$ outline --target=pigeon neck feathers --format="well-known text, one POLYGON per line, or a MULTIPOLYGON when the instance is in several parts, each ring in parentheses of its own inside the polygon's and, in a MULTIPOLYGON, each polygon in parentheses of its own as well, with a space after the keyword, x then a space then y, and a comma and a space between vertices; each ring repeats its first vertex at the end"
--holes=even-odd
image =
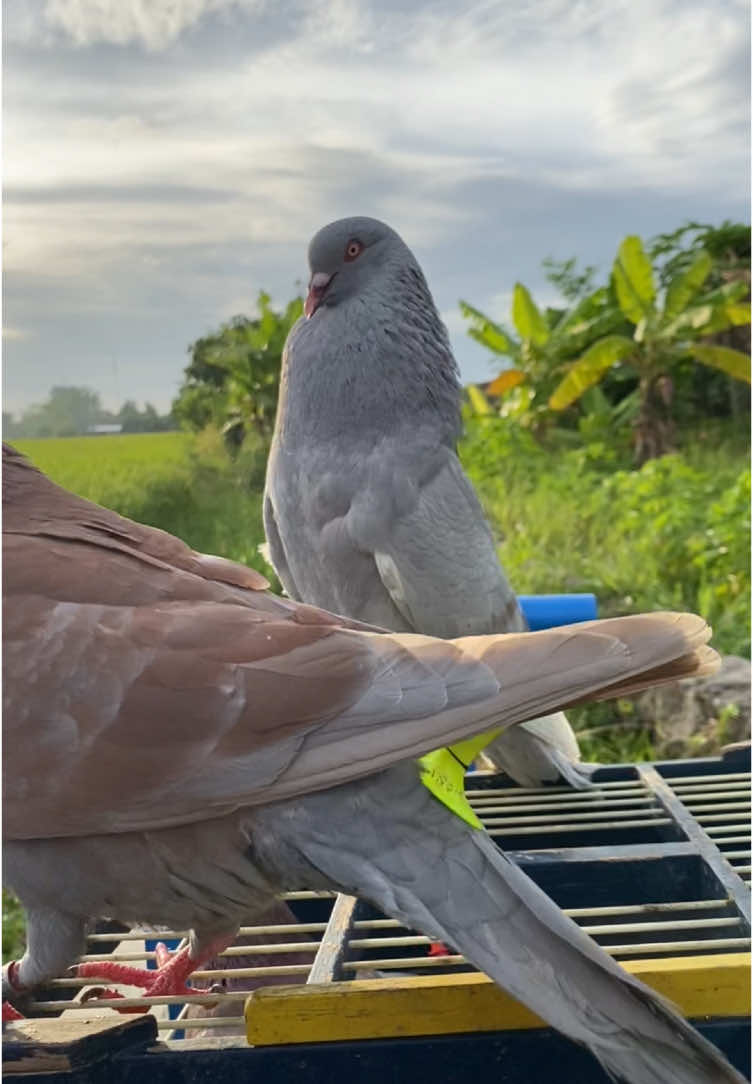
POLYGON ((388 261, 358 295, 350 297, 340 304, 319 309, 310 320, 300 320, 289 336, 284 358, 280 394, 279 430, 284 444, 335 439, 345 434, 357 440, 372 441, 404 426, 430 426, 443 442, 454 448, 461 431, 459 373, 448 338, 420 268, 401 246, 394 260, 388 261))

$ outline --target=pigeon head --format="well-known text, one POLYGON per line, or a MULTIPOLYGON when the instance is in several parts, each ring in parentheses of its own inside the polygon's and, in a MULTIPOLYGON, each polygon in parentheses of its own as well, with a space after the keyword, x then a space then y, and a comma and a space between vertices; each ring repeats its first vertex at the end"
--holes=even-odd
POLYGON ((395 231, 380 221, 366 217, 352 217, 333 222, 319 230, 310 243, 308 255, 311 274, 304 310, 306 318, 311 318, 321 306, 334 307, 349 298, 360 294, 386 264, 397 256, 411 259, 409 251, 395 231))

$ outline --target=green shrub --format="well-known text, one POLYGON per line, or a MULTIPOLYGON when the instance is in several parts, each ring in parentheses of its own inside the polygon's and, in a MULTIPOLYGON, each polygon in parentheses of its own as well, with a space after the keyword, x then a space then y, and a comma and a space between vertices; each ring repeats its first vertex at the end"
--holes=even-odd
POLYGON ((714 626, 714 644, 724 652, 747 655, 750 643, 750 515, 749 510, 750 472, 745 455, 696 446, 691 456, 677 454, 650 461, 638 470, 609 471, 608 464, 584 448, 545 453, 531 442, 524 446, 502 421, 481 419, 481 424, 471 421, 460 455, 500 536, 500 557, 517 591, 527 593, 594 591, 602 616, 673 607, 700 611, 714 626))

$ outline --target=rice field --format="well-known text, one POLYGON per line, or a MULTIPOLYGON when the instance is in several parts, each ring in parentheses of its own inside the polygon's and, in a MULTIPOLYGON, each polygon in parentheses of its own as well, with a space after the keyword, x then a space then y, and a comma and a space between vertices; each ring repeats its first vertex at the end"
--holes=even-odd
POLYGON ((270 572, 256 549, 263 540, 261 497, 263 478, 263 454, 251 449, 239 464, 228 457, 218 433, 208 432, 197 436, 181 432, 15 441, 15 446, 52 479, 83 497, 111 508, 128 517, 172 532, 202 552, 221 554, 270 572))

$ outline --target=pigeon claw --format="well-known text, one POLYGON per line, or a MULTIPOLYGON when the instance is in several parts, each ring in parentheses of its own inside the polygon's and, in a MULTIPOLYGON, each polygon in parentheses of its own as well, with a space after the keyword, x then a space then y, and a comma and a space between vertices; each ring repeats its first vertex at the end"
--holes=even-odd
POLYGON ((23 1014, 18 1011, 9 1001, 2 1001, 2 1023, 15 1020, 24 1019, 23 1014))
POLYGON ((432 942, 428 951, 429 957, 442 957, 451 955, 450 951, 444 943, 438 941, 436 942, 432 942))
MULTIPOLYGON (((77 977, 111 981, 122 985, 135 986, 143 990, 146 997, 165 996, 189 996, 204 992, 189 986, 186 980, 201 963, 191 957, 187 946, 172 955, 161 941, 155 948, 156 970, 135 968, 112 961, 85 962, 76 966, 77 977)), ((100 999, 105 996, 123 997, 123 995, 109 990, 92 992, 91 999, 100 999)))

